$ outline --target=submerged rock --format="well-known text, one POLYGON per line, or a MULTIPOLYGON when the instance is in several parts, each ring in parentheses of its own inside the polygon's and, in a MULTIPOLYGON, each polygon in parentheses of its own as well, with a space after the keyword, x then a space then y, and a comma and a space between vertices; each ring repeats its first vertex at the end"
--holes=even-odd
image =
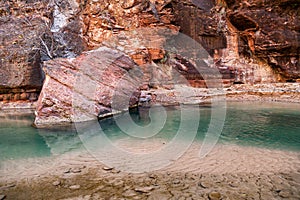
POLYGON ((151 186, 147 186, 149 187, 141 187, 135 188, 135 191, 143 193, 147 193, 153 190, 155 188, 151 186))
POLYGON ((61 124, 65 123, 86 121, 90 120, 97 119, 98 115, 105 114, 110 114, 120 112, 138 103, 139 89, 139 80, 140 72, 135 64, 129 57, 118 51, 106 47, 102 47, 96 50, 88 52, 74 59, 62 58, 49 61, 45 63, 44 68, 46 79, 40 96, 38 101, 38 105, 36 111, 36 118, 34 124, 38 127, 49 127, 54 124, 61 124))
POLYGON ((55 181, 51 184, 54 186, 58 186, 62 183, 59 181, 55 181))
POLYGON ((73 185, 69 187, 70 189, 75 190, 80 189, 81 186, 79 185, 73 185))
POLYGON ((208 194, 209 199, 212 200, 217 200, 221 199, 221 194, 218 192, 212 192, 208 194))

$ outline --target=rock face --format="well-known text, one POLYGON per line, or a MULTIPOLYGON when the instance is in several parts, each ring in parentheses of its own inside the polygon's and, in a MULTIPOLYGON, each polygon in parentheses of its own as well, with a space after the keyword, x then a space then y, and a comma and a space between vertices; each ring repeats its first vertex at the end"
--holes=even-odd
MULTIPOLYGON (((257 31, 263 29, 266 24, 274 22, 272 21, 259 23, 260 18, 257 16, 253 19, 233 5, 238 3, 223 1, 208 1, 188 1, 189 3, 182 1, 173 1, 172 4, 174 8, 174 14, 176 18, 175 23, 181 27, 180 31, 188 35, 203 45, 203 46, 214 59, 215 64, 217 65, 223 75, 225 82, 230 84, 235 83, 257 83, 274 82, 286 80, 286 77, 292 75, 289 70, 279 74, 278 67, 274 67, 265 57, 260 56, 257 45, 261 45, 256 40, 257 31)), ((243 9, 249 13, 261 12, 265 10, 265 6, 255 6, 255 12, 251 5, 256 5, 257 1, 253 1, 245 4, 249 6, 243 9)), ((299 41, 295 40, 294 45, 299 45, 299 41)), ((267 51, 267 55, 273 51, 267 51)), ((291 11, 295 13, 296 9, 291 11)), ((295 32, 294 36, 298 35, 295 32)), ((286 66, 286 63, 282 67, 286 66)), ((260 40, 263 41, 262 37, 260 40)))
POLYGON ((300 76, 300 39, 300 25, 299 27, 300 15, 299 11, 300 3, 296 0, 286 0, 282 1, 278 0, 270 1, 257 0, 253 1, 237 1, 225 0, 227 6, 227 17, 231 24, 235 27, 238 34, 238 50, 240 55, 247 55, 259 58, 267 62, 275 71, 275 72, 280 74, 282 79, 290 81, 297 80, 300 76))
POLYGON ((46 76, 42 91, 39 98, 36 113, 35 126, 40 127, 48 127, 52 124, 59 124, 68 122, 85 121, 95 119, 100 115, 105 115, 125 110, 137 103, 139 95, 138 87, 140 72, 134 69, 137 67, 129 57, 118 51, 103 47, 94 51, 87 52, 83 54, 75 59, 56 59, 45 62, 44 69, 46 76))
POLYGON ((42 72, 40 68, 41 57, 39 49, 41 49, 39 37, 42 35, 46 28, 42 14, 48 15, 44 10, 45 5, 39 1, 32 8, 30 3, 26 4, 22 3, 19 4, 13 1, 1 1, 0 6, 0 32, 1 36, 0 45, 0 101, 24 101, 28 100, 33 101, 37 100, 42 84, 42 72), (34 13, 37 15, 23 15, 23 13, 34 13))
MULTIPOLYGON (((36 101, 42 87, 44 76, 41 67, 42 61, 48 60, 57 57, 73 57, 80 54, 85 49, 85 45, 79 34, 81 28, 77 25, 75 20, 69 20, 71 25, 62 27, 62 29, 54 28, 55 22, 52 18, 56 7, 47 1, 43 0, 33 1, 15 1, 9 0, 0 2, 0 32, 1 36, 0 45, 0 102, 30 101, 36 101)), ((70 2, 64 2, 57 4, 66 9, 70 9, 70 2)))
MULTIPOLYGON (((0 101, 33 101, 37 99, 43 82, 44 76, 40 66, 44 61, 45 80, 44 87, 38 102, 36 125, 41 126, 46 123, 65 122, 86 120, 99 114, 112 113, 114 109, 111 102, 114 98, 110 91, 116 91, 115 85, 125 71, 137 72, 128 66, 139 66, 144 78, 135 77, 131 80, 126 78, 129 88, 148 90, 154 88, 174 89, 174 72, 184 77, 183 81, 179 80, 178 83, 185 83, 185 79, 192 87, 208 87, 196 68, 199 64, 203 71, 212 67, 219 68, 225 86, 247 83, 249 84, 294 81, 299 81, 300 76, 299 57, 299 1, 295 0, 274 1, 252 0, 245 1, 219 0, 91 0, 81 1, 77 0, 31 1, 26 0, 16 1, 0 1, 1 61, 0 72, 0 101), (210 55, 209 64, 188 59, 183 55, 191 49, 192 45, 176 53, 164 47, 169 41, 179 33, 188 36, 202 45, 206 51, 204 55, 210 55), (96 97, 88 98, 89 87, 81 88, 77 81, 79 73, 96 89, 96 97), (103 62, 103 67, 112 66, 107 68, 108 72, 99 71, 100 79, 92 73, 86 74, 86 69, 93 71, 103 62), (81 100, 73 102, 77 97, 83 99, 84 104, 75 106, 82 108, 79 116, 71 109, 81 100), (120 57, 121 61, 116 64, 113 60, 120 57), (168 30, 168 33, 160 34, 160 30, 168 30), (87 60, 100 60, 98 64, 87 60), (82 53, 89 50, 94 50, 100 48, 100 50, 82 53), (107 82, 109 86, 102 84, 107 82), (105 53, 100 56, 99 52, 105 53)), ((124 110, 123 102, 119 102, 115 99, 117 110, 124 110)))

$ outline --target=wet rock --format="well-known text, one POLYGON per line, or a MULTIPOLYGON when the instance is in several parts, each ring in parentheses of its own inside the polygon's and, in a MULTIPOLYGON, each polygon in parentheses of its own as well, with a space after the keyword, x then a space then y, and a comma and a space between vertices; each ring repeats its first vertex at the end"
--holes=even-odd
POLYGON ((122 194, 123 196, 129 198, 129 197, 133 197, 137 195, 137 193, 135 191, 131 190, 127 190, 123 193, 122 194))
POLYGON ((74 190, 80 189, 81 186, 79 185, 73 185, 68 187, 71 189, 74 190))
POLYGON ((211 183, 204 181, 200 182, 199 184, 197 184, 203 188, 210 188, 212 186, 211 183))
POLYGON ((59 181, 55 181, 51 184, 54 186, 58 186, 62 183, 59 181))
POLYGON ((238 187, 240 184, 236 182, 232 182, 228 184, 232 187, 238 187))
POLYGON ((80 173, 81 171, 81 169, 77 168, 73 169, 70 171, 73 173, 80 173))
POLYGON ((290 196, 290 192, 286 190, 283 190, 279 192, 278 195, 283 198, 289 198, 290 196))
POLYGON ((121 171, 117 169, 112 169, 111 172, 115 174, 122 172, 121 171))
POLYGON ((147 186, 149 187, 141 187, 135 188, 135 191, 143 193, 147 193, 153 190, 155 188, 151 186, 147 186))
POLYGON ((104 166, 106 167, 101 168, 106 171, 110 171, 114 169, 114 167, 110 167, 104 166))
POLYGON ((175 179, 173 182, 173 184, 179 184, 181 181, 179 179, 175 179))
POLYGON ((67 168, 69 169, 66 169, 62 172, 65 173, 70 173, 71 172, 71 168, 67 168))
POLYGON ((208 194, 209 199, 212 200, 220 200, 221 198, 221 194, 218 192, 212 192, 208 194))

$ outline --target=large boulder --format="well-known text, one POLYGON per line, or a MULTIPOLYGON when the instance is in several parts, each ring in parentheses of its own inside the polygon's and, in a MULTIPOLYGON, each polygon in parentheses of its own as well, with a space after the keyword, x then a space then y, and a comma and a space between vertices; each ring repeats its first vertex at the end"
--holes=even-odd
POLYGON ((46 76, 42 91, 39 98, 36 113, 35 126, 40 127, 48 127, 54 124, 56 125, 74 122, 78 122, 91 120, 114 113, 123 111, 134 105, 138 102, 140 81, 141 73, 135 63, 127 56, 119 51, 104 47, 100 47, 99 49, 85 53, 75 59, 69 58, 60 58, 45 62, 44 69, 46 76))

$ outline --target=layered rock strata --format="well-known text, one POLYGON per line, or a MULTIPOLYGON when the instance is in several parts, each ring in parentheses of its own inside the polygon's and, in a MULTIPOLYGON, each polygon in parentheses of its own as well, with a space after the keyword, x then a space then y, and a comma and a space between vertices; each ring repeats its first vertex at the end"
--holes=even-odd
MULTIPOLYGON (((195 0, 117 0, 107 1, 89 0, 83 1, 71 0, 47 2, 43 0, 35 1, 11 1, 0 2, 0 28, 2 37, 0 53, 1 57, 0 78, 0 102, 25 101, 30 102, 35 101, 38 97, 44 77, 40 66, 43 61, 54 60, 45 63, 44 67, 46 75, 45 86, 38 102, 37 117, 37 124, 43 124, 43 116, 53 122, 58 122, 61 116, 63 122, 72 121, 71 103, 59 103, 59 107, 48 106, 44 103, 45 96, 57 95, 53 88, 64 86, 68 87, 71 91, 61 88, 61 97, 65 96, 64 102, 70 101, 70 95, 76 93, 73 84, 79 67, 81 75, 85 65, 78 61, 87 59, 85 55, 95 55, 94 52, 82 53, 88 50, 93 50, 105 46, 124 55, 130 63, 134 61, 134 65, 138 65, 144 77, 131 80, 136 82, 136 88, 144 90, 161 89, 174 89, 175 84, 183 84, 203 88, 207 87, 206 78, 199 71, 207 73, 213 68, 221 71, 223 86, 229 87, 234 84, 254 84, 284 82, 299 82, 299 2, 294 0, 272 1, 252 0, 254 1, 208 0, 201 1, 195 0), (179 34, 184 35, 207 50, 198 58, 199 54, 192 57, 184 56, 196 46, 187 42, 190 46, 174 52, 169 48, 172 41, 179 34), (160 30, 169 30, 161 35, 160 30), (75 72, 69 73, 73 68, 75 64, 75 72), (65 84, 60 80, 69 80, 65 84), (65 69, 68 73, 62 73, 65 69)), ((111 97, 106 99, 107 104, 101 103, 106 113, 112 113, 111 97)), ((104 90, 98 93, 106 98, 104 90)), ((102 113, 98 107, 94 113, 102 113)), ((118 79, 110 81, 116 85, 118 79)), ((215 80, 219 80, 220 76, 214 76, 215 80)), ((98 59, 99 55, 92 59, 98 59)), ((105 74, 110 77, 110 73, 105 74)))
POLYGON ((98 115, 103 115, 115 113, 125 110, 134 105, 138 102, 139 92, 139 85, 138 85, 140 73, 136 68, 136 64, 127 56, 115 50, 104 47, 85 53, 75 59, 57 59, 46 62, 44 66, 46 77, 38 102, 36 113, 35 126, 40 127, 47 127, 53 125, 97 119, 98 115))

